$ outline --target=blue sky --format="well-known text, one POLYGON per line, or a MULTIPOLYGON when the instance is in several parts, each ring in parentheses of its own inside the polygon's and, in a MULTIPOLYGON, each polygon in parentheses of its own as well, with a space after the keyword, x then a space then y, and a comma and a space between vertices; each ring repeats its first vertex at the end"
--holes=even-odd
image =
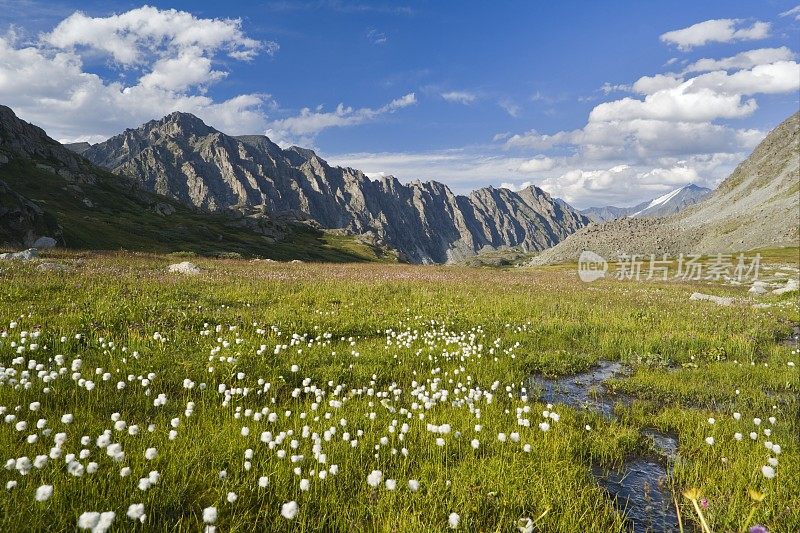
POLYGON ((795 1, 735 2, 440 2, 396 3, 331 1, 287 2, 150 2, 148 7, 132 2, 52 2, 0 0, 0 101, 60 140, 99 140, 176 109, 193 112, 222 131, 235 134, 265 133, 278 142, 312 147, 332 162, 360 168, 371 175, 394 174, 403 179, 441 180, 460 193, 485 185, 517 187, 532 183, 581 207, 607 204, 630 205, 690 182, 713 187, 742 160, 767 131, 798 109, 800 12, 795 1))

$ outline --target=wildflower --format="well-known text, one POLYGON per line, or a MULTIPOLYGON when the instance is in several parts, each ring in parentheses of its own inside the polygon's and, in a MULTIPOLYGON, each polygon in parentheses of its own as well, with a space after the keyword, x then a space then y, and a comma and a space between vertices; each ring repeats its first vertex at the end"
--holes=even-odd
POLYGON ((709 418, 708 419, 708 423, 711 425, 715 424, 715 418, 711 417, 709 418))
POLYGON ((517 522, 517 528, 520 533, 532 533, 533 531, 534 523, 531 519, 526 517, 521 517, 517 522))
POLYGON ((233 503, 237 500, 238 496, 233 492, 228 492, 226 498, 229 503, 233 503))
POLYGON ((268 487, 269 482, 269 478, 266 476, 261 476, 258 481, 258 483, 259 487, 264 488, 268 487))
POLYGON ((53 485, 43 485, 38 487, 36 491, 35 498, 37 502, 43 502, 47 500, 52 496, 53 490, 53 485))
POLYGON ((96 512, 85 512, 80 515, 78 519, 77 526, 80 529, 94 529, 98 524, 100 520, 100 513, 96 512))
POLYGON ((396 480, 392 479, 387 479, 385 483, 386 489, 392 491, 396 489, 396 480))
POLYGON ((546 422, 541 422, 539 425, 540 430, 544 432, 547 432, 550 428, 550 424, 546 422))
POLYGON ((708 509, 709 505, 709 503, 707 499, 706 498, 702 498, 699 502, 702 508, 704 509, 708 509))
POLYGON ((755 501, 756 502, 760 502, 764 500, 765 494, 757 491, 753 489, 748 489, 748 493, 751 499, 755 501))
POLYGON ((281 508, 281 515, 285 518, 289 520, 293 519, 297 514, 299 510, 298 504, 294 501, 289 501, 291 502, 284 503, 281 508))
POLYGON ((308 491, 310 487, 310 481, 307 479, 302 479, 299 484, 299 487, 301 491, 308 491))
POLYGON ((737 412, 734 412, 733 414, 733 418, 738 421, 739 420, 741 419, 741 413, 737 412))
POLYGON ((448 524, 451 529, 455 529, 458 528, 460 521, 460 517, 457 513, 453 512, 449 514, 448 520, 448 524))
POLYGON ((419 481, 413 479, 408 481, 408 485, 409 489, 413 492, 415 492, 419 489, 419 485, 420 487, 419 481))
POLYGON ((218 513, 217 508, 212 506, 213 507, 208 507, 203 510, 203 522, 207 524, 213 524, 217 521, 218 513))
POLYGON ((144 523, 145 515, 145 509, 144 504, 140 503, 138 504, 131 504, 128 508, 126 515, 131 519, 135 521, 138 520, 144 523))
POLYGON ((755 525, 750 527, 748 531, 750 533, 769 533, 766 527, 762 525, 758 524, 755 525))
POLYGON ((148 448, 145 452, 145 458, 148 460, 153 460, 157 457, 158 453, 156 448, 148 448))
POLYGON ((705 441, 709 446, 713 445, 715 441, 714 438, 715 437, 710 436, 708 437, 706 437, 705 441))
POLYGON ((480 444, 481 443, 477 440, 479 439, 473 439, 471 442, 471 446, 472 448, 477 450, 479 448, 480 444))
POLYGON ((367 479, 367 484, 375 488, 379 486, 382 481, 383 477, 383 473, 379 470, 373 470, 369 475, 367 479))
POLYGON ((765 465, 761 467, 761 472, 764 477, 768 479, 771 479, 775 477, 775 469, 771 466, 769 465, 765 465))
POLYGON ((741 441, 743 437, 743 436, 741 433, 737 432, 734 435, 734 439, 738 441, 741 441))

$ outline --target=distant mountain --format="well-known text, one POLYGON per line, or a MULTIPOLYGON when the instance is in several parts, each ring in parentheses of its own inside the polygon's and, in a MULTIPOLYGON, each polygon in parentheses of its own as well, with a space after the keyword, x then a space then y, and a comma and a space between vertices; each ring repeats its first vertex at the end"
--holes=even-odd
POLYGON ((43 237, 50 237, 61 247, 88 249, 123 249, 156 252, 193 252, 206 255, 229 253, 270 258, 333 261, 391 260, 393 256, 387 251, 364 240, 327 234, 306 224, 296 224, 274 217, 267 217, 255 210, 248 212, 204 213, 168 198, 143 190, 133 181, 102 169, 47 136, 42 129, 19 119, 10 108, 0 105, 0 247, 30 247, 43 237))
MULTIPOLYGON (((673 255, 681 253, 728 253, 768 247, 800 246, 800 112, 794 114, 774 129, 717 189, 695 204, 667 217, 632 217, 607 222, 582 229, 552 248, 537 256, 533 262, 539 264, 577 260, 582 251, 591 250, 609 259, 616 258, 619 253, 646 255, 667 253, 673 255)), ((680 194, 676 195, 651 207, 660 208, 680 194)))
POLYGON ((678 212, 687 207, 696 203, 704 198, 710 193, 711 189, 691 184, 674 190, 648 202, 647 201, 631 207, 616 207, 612 206, 600 207, 592 207, 580 211, 594 222, 603 222, 628 217, 655 217, 666 216, 678 212))
POLYGON ((263 209, 269 216, 288 215, 317 222, 321 227, 374 238, 377 243, 397 249, 406 260, 419 263, 442 263, 455 261, 474 255, 482 250, 516 247, 524 251, 541 250, 552 246, 589 223, 588 219, 567 205, 557 203, 544 191, 532 186, 518 192, 490 187, 476 190, 466 196, 456 195, 442 183, 415 181, 406 185, 391 176, 374 181, 358 170, 331 166, 311 150, 294 147, 284 150, 264 136, 229 136, 210 127, 193 115, 175 112, 163 118, 126 131, 84 151, 83 155, 96 164, 128 177, 147 190, 206 211, 223 212, 232 209, 263 209))
POLYGON ((91 147, 91 144, 87 142, 79 142, 75 143, 67 143, 62 146, 78 154, 82 154, 91 147))
POLYGON ((592 207, 581 210, 580 212, 589 218, 593 222, 598 223, 628 217, 635 213, 640 211, 648 206, 650 202, 647 201, 632 207, 618 207, 612 206, 596 207, 592 207))

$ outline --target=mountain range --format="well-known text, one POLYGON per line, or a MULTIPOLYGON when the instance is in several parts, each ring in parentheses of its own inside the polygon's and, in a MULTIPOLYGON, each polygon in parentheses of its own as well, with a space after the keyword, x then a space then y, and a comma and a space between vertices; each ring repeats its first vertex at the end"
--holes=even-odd
POLYGON ((282 148, 263 135, 229 136, 209 126, 191 114, 176 112, 96 144, 78 143, 64 147, 39 128, 17 118, 11 109, 0 105, 0 246, 30 246, 44 236, 66 247, 160 251, 192 251, 205 254, 235 253, 251 256, 343 261, 362 260, 401 260, 418 263, 462 262, 478 256, 502 262, 505 251, 523 255, 538 252, 537 262, 573 260, 586 248, 602 254, 741 251, 766 246, 796 246, 800 229, 800 179, 798 175, 799 114, 795 114, 771 132, 743 163, 714 192, 691 184, 631 208, 591 208, 582 213, 533 185, 519 191, 487 186, 465 195, 454 194, 446 185, 434 181, 403 183, 391 176, 373 180, 357 169, 331 166, 313 151, 298 147, 282 148))
POLYGON ((688 185, 675 189, 655 199, 641 203, 631 207, 617 207, 613 206, 597 207, 592 207, 579 211, 592 221, 598 223, 628 217, 638 218, 651 217, 661 217, 676 213, 691 205, 695 204, 707 196, 712 190, 692 184, 688 185))
POLYGON ((164 196, 206 212, 248 209, 260 209, 269 216, 313 221, 321 227, 370 237, 378 244, 396 249, 404 260, 417 263, 440 263, 453 262, 486 250, 516 247, 525 251, 540 251, 552 246, 589 223, 589 219, 569 206, 557 202, 541 189, 531 186, 517 192, 506 189, 489 187, 476 190, 466 196, 454 194, 446 185, 434 181, 403 183, 391 176, 372 180, 359 170, 332 166, 311 150, 295 147, 283 149, 263 135, 229 136, 207 125, 191 114, 177 112, 126 131, 104 142, 88 147, 83 144, 72 147, 93 163, 131 180, 144 190, 164 196))

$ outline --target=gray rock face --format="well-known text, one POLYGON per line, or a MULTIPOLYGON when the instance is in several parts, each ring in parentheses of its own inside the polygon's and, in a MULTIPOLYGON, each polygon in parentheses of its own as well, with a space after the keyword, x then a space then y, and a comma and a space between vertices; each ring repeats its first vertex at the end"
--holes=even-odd
POLYGON ((456 195, 444 184, 433 182, 402 184, 392 176, 372 181, 359 170, 331 166, 310 150, 294 147, 283 150, 264 136, 228 136, 206 125, 194 115, 175 113, 87 148, 82 154, 96 164, 132 178, 146 189, 205 210, 220 211, 243 206, 261 207, 271 215, 288 215, 317 223, 323 228, 340 229, 352 234, 368 234, 378 243, 396 248, 409 261, 423 263, 444 263, 473 255, 483 248, 517 246, 527 251, 537 251, 552 246, 588 223, 588 219, 567 205, 557 203, 541 189, 531 187, 519 192, 489 187, 475 191, 467 196, 456 195))

